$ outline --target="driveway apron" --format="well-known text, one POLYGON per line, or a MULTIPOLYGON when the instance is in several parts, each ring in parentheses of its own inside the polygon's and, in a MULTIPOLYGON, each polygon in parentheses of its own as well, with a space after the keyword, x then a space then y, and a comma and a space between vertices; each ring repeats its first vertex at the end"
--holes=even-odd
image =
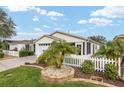
POLYGON ((36 56, 28 56, 30 57, 25 57, 12 59, 4 60, 0 61, 0 72, 10 69, 17 67, 18 67, 25 64, 25 62, 33 63, 36 62, 36 56))

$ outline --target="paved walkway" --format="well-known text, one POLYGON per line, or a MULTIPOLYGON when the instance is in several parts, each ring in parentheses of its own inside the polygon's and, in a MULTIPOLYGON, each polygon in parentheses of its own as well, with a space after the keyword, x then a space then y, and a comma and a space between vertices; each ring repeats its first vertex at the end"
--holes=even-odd
POLYGON ((28 62, 32 63, 36 61, 36 56, 32 56, 28 57, 18 58, 5 60, 0 61, 0 72, 3 71, 13 68, 18 67, 21 65, 24 65, 25 62, 28 62))

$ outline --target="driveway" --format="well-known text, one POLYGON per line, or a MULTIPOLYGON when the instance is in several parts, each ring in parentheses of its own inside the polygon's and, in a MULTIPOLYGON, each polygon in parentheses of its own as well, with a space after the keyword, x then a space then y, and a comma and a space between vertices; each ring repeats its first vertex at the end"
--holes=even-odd
POLYGON ((30 57, 25 57, 12 59, 4 60, 0 61, 0 72, 3 71, 13 68, 18 67, 21 65, 24 65, 25 62, 29 62, 32 63, 36 62, 36 56, 28 56, 30 57))

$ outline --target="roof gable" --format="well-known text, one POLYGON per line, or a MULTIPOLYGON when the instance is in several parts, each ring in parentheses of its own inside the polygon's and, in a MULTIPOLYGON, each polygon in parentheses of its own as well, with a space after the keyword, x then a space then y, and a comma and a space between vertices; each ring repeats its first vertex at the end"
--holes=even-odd
POLYGON ((49 36, 55 36, 53 35, 57 33, 61 34, 72 37, 84 40, 86 40, 88 39, 80 36, 74 35, 69 33, 56 31, 56 32, 53 33, 49 36))

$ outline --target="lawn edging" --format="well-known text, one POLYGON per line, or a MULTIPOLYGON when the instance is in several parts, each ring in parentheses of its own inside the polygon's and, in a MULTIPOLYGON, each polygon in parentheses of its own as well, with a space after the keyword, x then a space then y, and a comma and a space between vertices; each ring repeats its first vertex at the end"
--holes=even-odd
POLYGON ((109 87, 119 87, 108 83, 101 82, 89 79, 79 78, 73 78, 67 81, 81 81, 91 83, 104 86, 109 87))
POLYGON ((45 69, 43 67, 34 65, 22 65, 20 66, 29 67, 33 67, 38 68, 42 70, 45 69))

